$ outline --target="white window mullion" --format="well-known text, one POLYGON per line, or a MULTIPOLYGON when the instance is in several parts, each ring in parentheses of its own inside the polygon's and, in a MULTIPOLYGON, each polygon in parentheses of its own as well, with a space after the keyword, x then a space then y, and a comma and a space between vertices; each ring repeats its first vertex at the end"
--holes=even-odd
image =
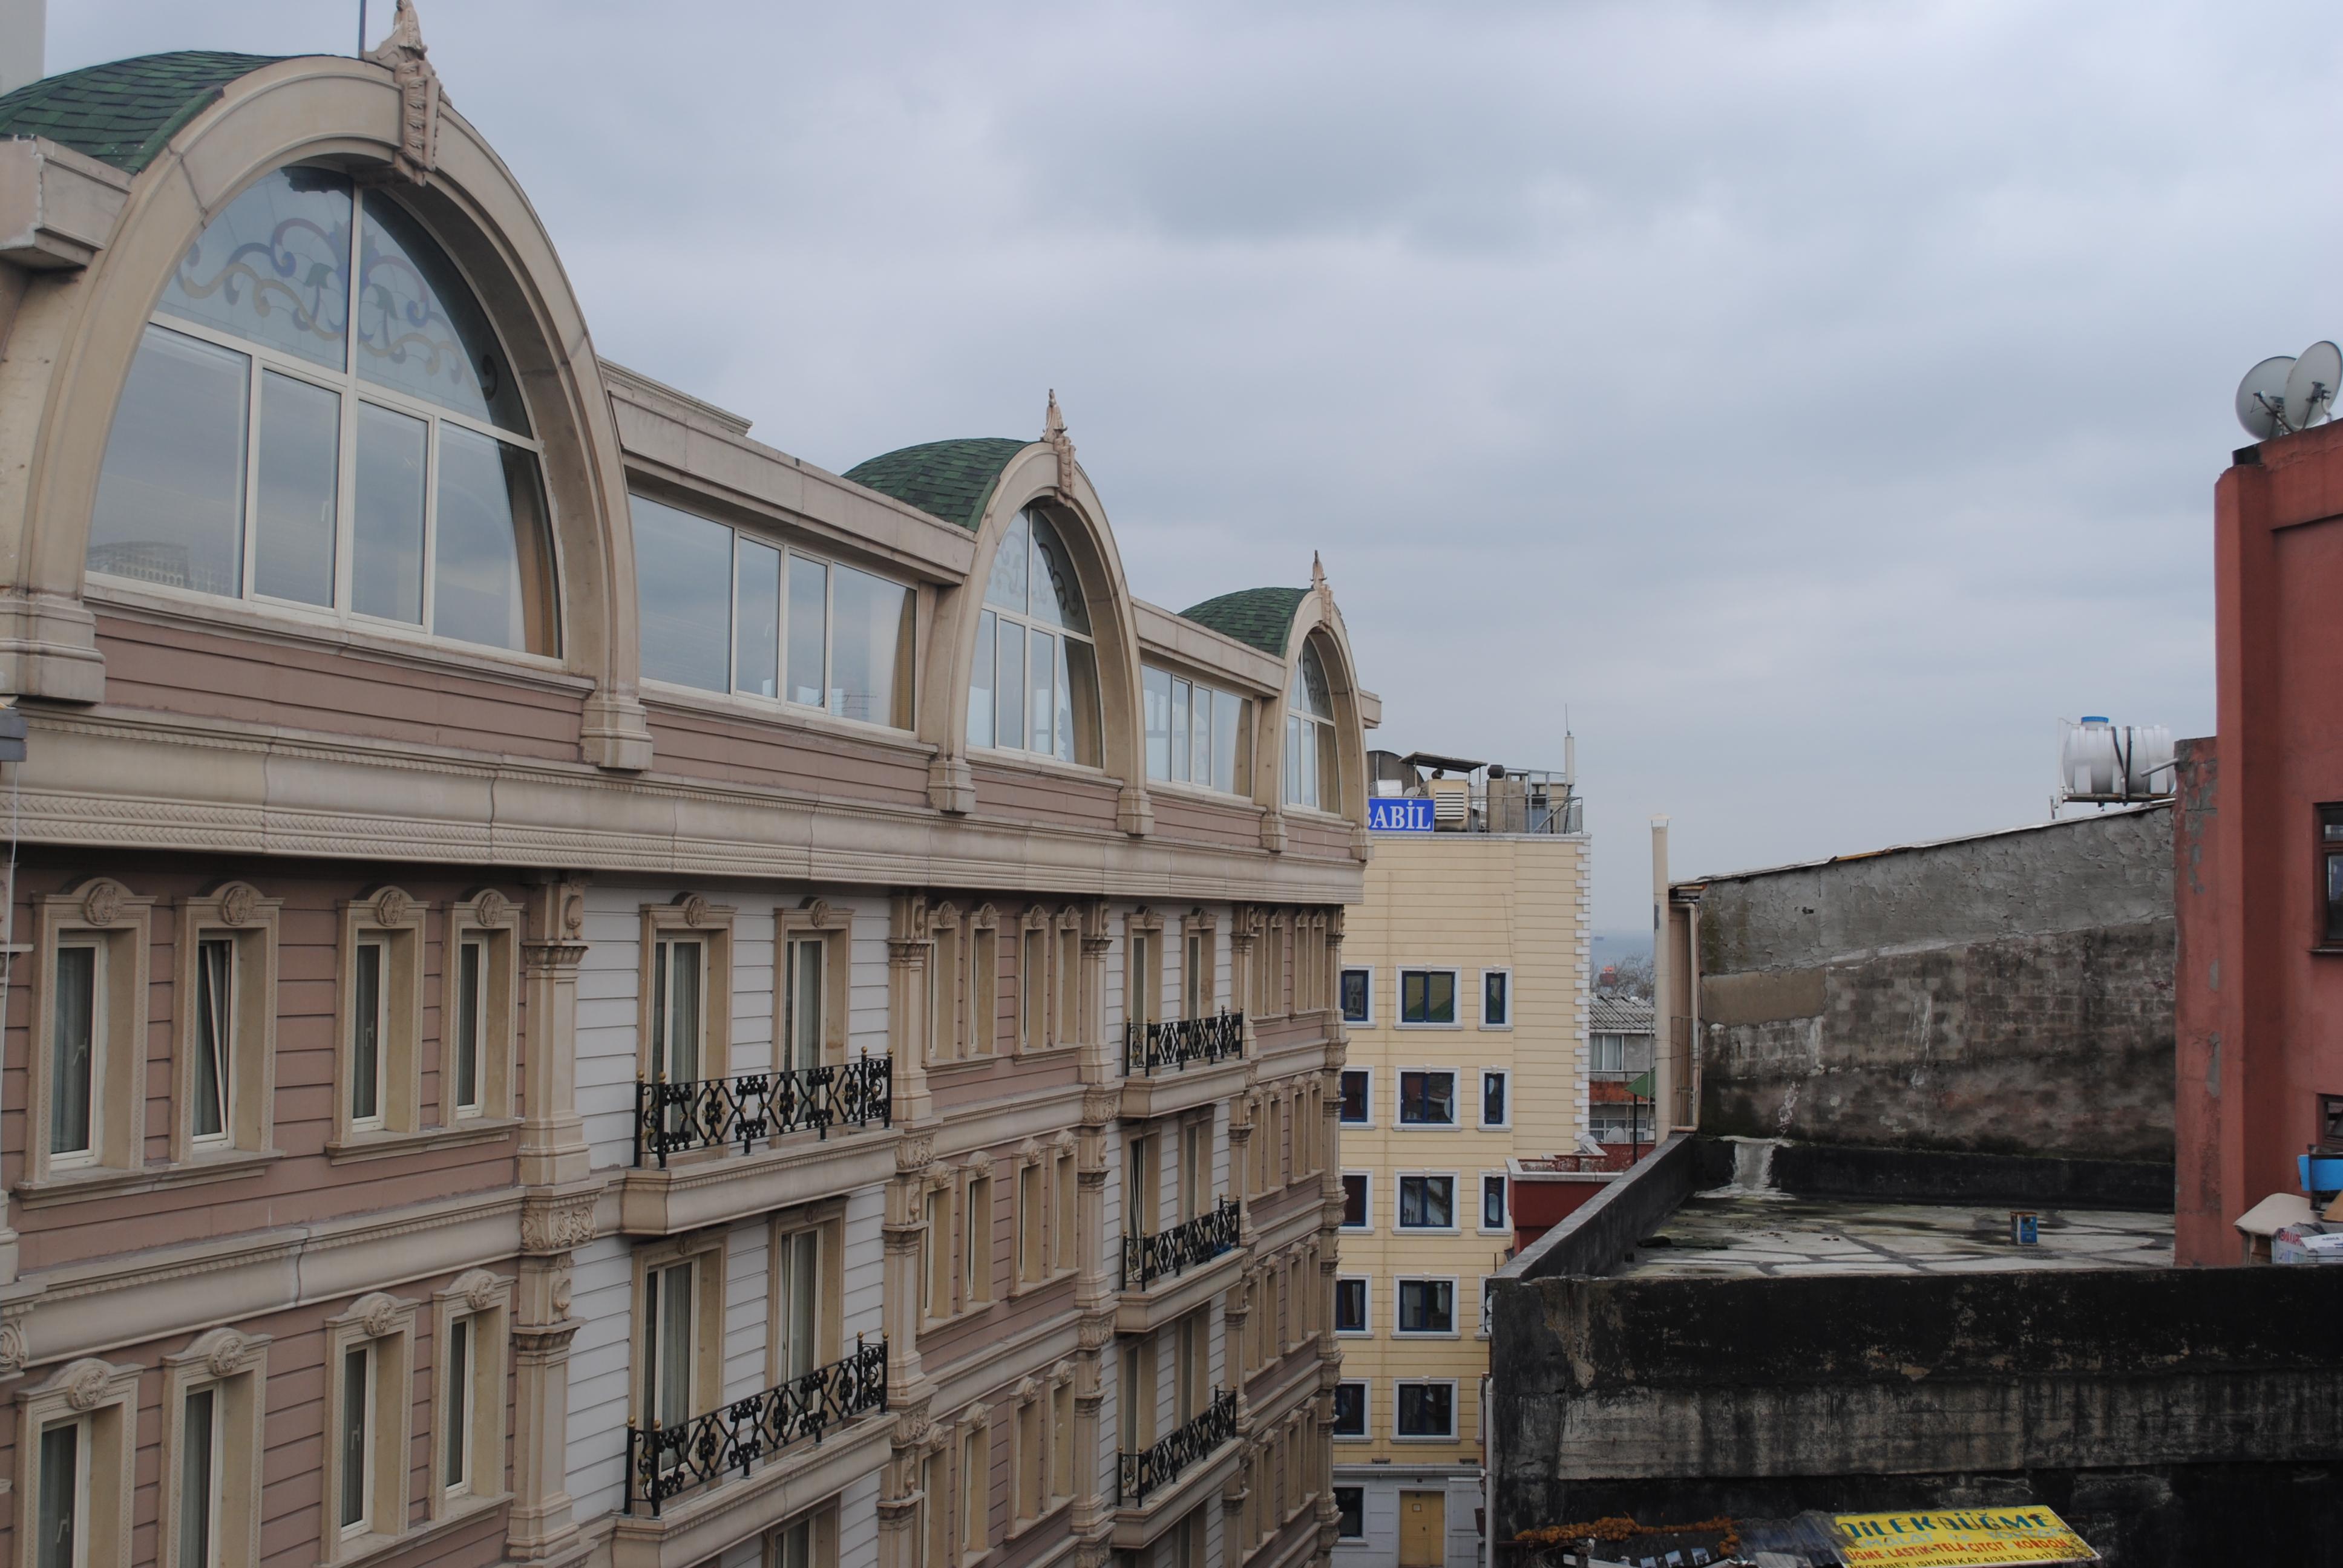
POLYGON ((426 461, 424 477, 424 506, 420 597, 421 628, 426 635, 433 635, 435 626, 437 498, 440 457, 439 422, 436 417, 426 418, 426 461))

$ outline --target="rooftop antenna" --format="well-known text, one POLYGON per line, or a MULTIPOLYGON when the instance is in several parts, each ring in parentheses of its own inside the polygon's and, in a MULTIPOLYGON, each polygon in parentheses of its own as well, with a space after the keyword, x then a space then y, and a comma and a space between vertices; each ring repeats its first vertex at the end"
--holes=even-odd
POLYGON ((367 30, 367 7, 368 0, 359 0, 358 10, 358 31, 357 54, 359 58, 365 57, 367 47, 366 41, 367 30))

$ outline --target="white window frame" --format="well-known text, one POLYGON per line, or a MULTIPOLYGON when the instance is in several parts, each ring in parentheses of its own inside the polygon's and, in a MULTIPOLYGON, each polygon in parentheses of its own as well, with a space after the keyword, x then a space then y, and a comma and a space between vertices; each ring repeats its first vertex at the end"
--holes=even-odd
POLYGON ((1477 1075, 1479 1079, 1475 1107, 1476 1126, 1482 1130, 1504 1131, 1511 1129, 1513 1102, 1511 1080, 1513 1075, 1509 1068, 1482 1068, 1477 1075), (1502 1080, 1503 1086, 1505 1117, 1503 1121, 1492 1121, 1485 1120, 1488 1081, 1492 1078, 1502 1080))
MULTIPOLYGON (((965 703, 962 710, 961 737, 969 750, 990 757, 1005 757, 1094 774, 1103 772, 1105 761, 1105 666, 1101 651, 1097 607, 1084 584, 1075 582, 1092 629, 1086 632, 1041 619, 1028 608, 1011 609, 989 598, 990 576, 1007 532, 1004 528, 987 561, 981 580, 972 570, 964 586, 971 591, 970 689, 974 672, 974 649, 982 644, 981 628, 984 616, 994 617, 993 639, 992 739, 980 744, 969 736, 965 703), (1071 742, 1063 758, 1054 749, 1056 712, 1052 713, 1052 750, 1031 749, 1031 638, 1036 632, 1062 641, 1070 638, 1089 645, 1097 686, 1092 694, 1099 709, 1092 719, 1099 727, 1099 762, 1081 761, 1071 742), (1013 745, 1000 742, 999 628, 1003 623, 1018 625, 1024 638, 1024 658, 1020 661, 1026 689, 1019 697, 1024 733, 1013 745)), ((1011 519, 1009 528, 1020 528, 1028 551, 1028 602, 1032 598, 1033 522, 1044 520, 1068 555, 1067 567, 1072 570, 1072 548, 1068 547, 1070 529, 1055 516, 1047 516, 1037 503, 1030 502, 1011 519)), ((1080 715, 1071 719, 1079 734, 1080 715)))
POLYGON ((119 881, 101 877, 38 901, 40 961, 33 1001, 34 1028, 27 1052, 27 1112, 25 1134, 25 1171, 19 1191, 35 1191, 53 1180, 62 1188, 86 1181, 94 1191, 123 1174, 136 1176, 145 1165, 151 898, 134 897, 119 881), (58 1089, 55 1080, 58 952, 66 947, 94 949, 88 1135, 85 1148, 59 1154, 51 1150, 52 1101, 58 1089))
POLYGON ((1393 1276, 1393 1337, 1402 1340, 1449 1340, 1462 1337, 1460 1315, 1460 1276, 1411 1274, 1393 1276), (1446 1330, 1411 1330, 1403 1326, 1404 1286, 1410 1284, 1445 1284, 1449 1290, 1451 1327, 1446 1330))
POLYGON ((1373 1276, 1337 1274, 1333 1312, 1335 1326, 1334 1331, 1338 1338, 1373 1338, 1373 1276), (1361 1287, 1362 1301, 1361 1326, 1355 1329, 1347 1329, 1341 1326, 1340 1297, 1341 1286, 1353 1283, 1361 1287))
POLYGON ((1513 1187, 1510 1171, 1483 1170, 1479 1174, 1479 1182, 1475 1191, 1476 1211, 1476 1226, 1481 1234, 1513 1234, 1513 1216, 1511 1204, 1513 1187), (1486 1221, 1486 1202, 1488 1183, 1493 1181, 1502 1183, 1503 1220, 1500 1225, 1491 1226, 1486 1221))
POLYGON ((1394 1172, 1394 1201, 1393 1231, 1395 1235, 1456 1235, 1463 1231, 1458 1205, 1460 1171, 1406 1170, 1394 1172), (1410 1181, 1446 1181, 1449 1184, 1449 1203, 1451 1221, 1447 1225, 1411 1225, 1404 1221, 1404 1191, 1406 1183, 1410 1181))
POLYGON ((336 1049, 335 1141, 327 1146, 330 1154, 361 1153, 367 1147, 423 1132, 421 1046, 427 910, 423 903, 397 888, 384 888, 342 905, 336 1049), (377 1097, 374 1114, 360 1119, 355 1112, 358 953, 363 946, 380 947, 376 1046, 377 1097))
POLYGON ((1377 1027, 1375 970, 1373 966, 1343 965, 1338 968, 1335 1001, 1336 1011, 1345 1024, 1363 1028, 1377 1027), (1366 1014, 1360 1019, 1351 1019, 1342 1013, 1342 978, 1354 973, 1365 975, 1366 980, 1366 1014))
POLYGON ((504 1410, 511 1318, 517 1286, 514 1279, 474 1269, 434 1293, 433 1380, 434 1430, 430 1445, 427 1488, 430 1517, 435 1521, 496 1505, 505 1498, 504 1410), (449 1350, 457 1323, 470 1324, 467 1387, 452 1382, 449 1350), (453 1484, 446 1481, 447 1442, 454 1422, 462 1422, 466 1434, 464 1478, 453 1484))
POLYGON ((1375 1118, 1375 1072, 1372 1067, 1355 1067, 1344 1066, 1337 1078, 1337 1126, 1346 1129, 1373 1129, 1377 1125, 1375 1118), (1365 1117, 1358 1121, 1351 1121, 1342 1115, 1342 1081, 1353 1073, 1361 1075, 1365 1081, 1365 1117))
POLYGON ((175 1163, 265 1153, 273 1143, 277 971, 282 900, 263 899, 250 884, 238 882, 179 903, 176 965, 173 1088, 172 1158, 175 1163), (199 970, 204 942, 227 940, 231 949, 230 1032, 223 1088, 224 1131, 213 1137, 195 1132, 196 1070, 201 1029, 199 970))
POLYGON ((1354 1433, 1342 1432, 1330 1419, 1328 1431, 1333 1442, 1346 1443, 1365 1443, 1373 1442, 1373 1381, 1369 1379, 1346 1379, 1339 1380, 1338 1386, 1357 1388, 1360 1392, 1361 1430, 1354 1433))
POLYGON ((185 1408, 189 1395, 207 1390, 213 1393, 215 1508, 212 1514, 209 1568, 226 1568, 259 1560, 261 1485, 268 1339, 224 1327, 206 1332, 183 1352, 164 1357, 162 1459, 158 1507, 158 1563, 175 1568, 178 1565, 185 1462, 185 1408))
POLYGON ((321 1561, 328 1563, 367 1553, 407 1533, 415 1322, 421 1303, 377 1292, 359 1298, 345 1312, 327 1320, 324 1483, 321 1507, 321 1561), (347 1526, 340 1522, 342 1496, 350 1480, 342 1473, 346 1355, 362 1348, 370 1353, 363 1460, 366 1508, 361 1518, 347 1526))
POLYGON ((1393 1097, 1392 1128, 1396 1131, 1448 1133, 1463 1130, 1467 1124, 1462 1114, 1461 1084, 1468 1070, 1461 1067, 1433 1064, 1410 1063, 1393 1069, 1393 1097), (1443 1074, 1450 1079, 1452 1118, 1449 1121, 1409 1121, 1406 1117, 1405 1078, 1408 1073, 1443 1074))
POLYGON ((1452 1379, 1393 1379, 1393 1442, 1455 1442, 1462 1421, 1458 1380, 1452 1379), (1436 1434, 1403 1433, 1399 1429, 1399 1413, 1401 1407, 1401 1391, 1411 1386, 1444 1386, 1448 1389, 1450 1424, 1448 1432, 1436 1434))
MULTIPOLYGON (((658 981, 662 945, 696 940, 702 950, 699 1001, 699 1079, 690 1081, 718 1081, 733 1075, 732 1026, 736 908, 713 903, 700 894, 686 891, 666 903, 639 905, 640 927, 638 987, 638 1076, 649 1082, 660 1072, 654 1051, 655 1022, 666 988, 658 981)), ((671 967, 672 951, 664 958, 671 967)), ((663 1035, 664 1022, 655 1025, 663 1035)))
POLYGON ((1463 970, 1455 966, 1436 964, 1409 964, 1397 967, 1397 986, 1394 996, 1394 1007, 1390 1027, 1403 1030, 1456 1030, 1462 1029, 1463 1014, 1461 979, 1463 970), (1403 998, 1407 977, 1418 974, 1446 974, 1452 981, 1453 1018, 1445 1021, 1407 1021, 1404 1016, 1403 998))
POLYGON ((36 1568, 43 1433, 53 1428, 68 1424, 78 1428, 75 1497, 76 1556, 91 1568, 126 1568, 132 1558, 132 1506, 136 1485, 137 1389, 142 1368, 86 1358, 65 1365, 40 1388, 16 1395, 21 1412, 16 1447, 16 1557, 21 1568, 36 1568))
POLYGON ((1493 1289, 1498 1276, 1489 1274, 1481 1276, 1480 1310, 1478 1337, 1484 1339, 1491 1337, 1493 1329, 1493 1289))
MULTIPOLYGON (((339 370, 206 324, 167 314, 158 307, 140 326, 141 343, 148 327, 176 334, 246 358, 244 482, 239 523, 241 583, 231 596, 92 571, 94 578, 173 600, 212 605, 229 603, 316 628, 340 628, 512 660, 555 671, 563 668, 568 608, 558 592, 562 553, 554 520, 543 438, 504 427, 367 377, 357 369, 353 328, 344 330, 345 365, 339 370), (536 470, 554 603, 548 607, 555 652, 540 653, 470 642, 435 631, 441 430, 443 423, 530 453, 536 470), (333 604, 327 606, 263 595, 255 587, 258 538, 259 437, 266 377, 273 372, 337 397, 336 507, 333 604), (426 423, 424 527, 419 554, 421 624, 371 615, 356 609, 355 548, 357 518, 357 436, 360 407, 366 404, 426 423)), ((426 233, 457 273, 511 374, 518 374, 485 295, 432 225, 411 207, 393 201, 408 222, 426 233)), ((353 186, 352 249, 364 244, 366 189, 353 186)), ((359 270, 354 256, 345 258, 350 278, 347 321, 356 323, 359 270)), ((530 407, 524 411, 534 421, 543 411, 530 407)))
POLYGON ((1363 1183, 1363 1222, 1358 1225, 1342 1224, 1338 1227, 1341 1231, 1354 1234, 1372 1233, 1374 1229, 1373 1173, 1370 1171, 1345 1170, 1339 1173, 1344 1181, 1343 1201, 1347 1207, 1347 1182, 1350 1178, 1358 1177, 1363 1183))
POLYGON ((510 1118, 519 992, 518 955, 521 919, 519 905, 491 889, 452 905, 443 960, 439 1121, 444 1124, 482 1122, 510 1118), (480 949, 480 983, 475 1003, 476 1050, 474 1099, 468 1104, 458 1100, 457 1000, 459 995, 463 948, 475 944, 480 949))
POLYGON ((1513 982, 1513 971, 1510 966, 1483 968, 1480 972, 1480 982, 1475 1009, 1478 1026, 1483 1030, 1509 1031, 1513 1029, 1516 1002, 1513 982), (1505 998, 1505 1019, 1501 1022, 1492 1022, 1486 1018, 1487 986, 1490 976, 1503 976, 1505 998))

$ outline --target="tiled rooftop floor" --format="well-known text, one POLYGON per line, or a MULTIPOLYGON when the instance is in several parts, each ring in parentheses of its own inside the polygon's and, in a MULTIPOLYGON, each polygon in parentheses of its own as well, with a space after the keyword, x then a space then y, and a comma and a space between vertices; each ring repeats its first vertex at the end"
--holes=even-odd
POLYGON ((2170 1215, 2105 1211, 2041 1210, 2038 1244, 2023 1248, 2009 1241, 2009 1208, 1896 1205, 1807 1199, 1726 1189, 1693 1196, 1654 1232, 1664 1244, 1648 1238, 1613 1273, 1642 1279, 1862 1273, 1945 1273, 2027 1269, 2167 1268, 2174 1261, 2170 1215))

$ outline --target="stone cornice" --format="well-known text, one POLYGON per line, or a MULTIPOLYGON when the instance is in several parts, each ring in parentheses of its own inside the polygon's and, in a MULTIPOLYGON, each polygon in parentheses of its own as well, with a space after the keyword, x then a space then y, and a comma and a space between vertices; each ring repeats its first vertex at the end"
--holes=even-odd
POLYGON ((1345 902, 1363 896, 1363 875, 1355 861, 1208 846, 1133 842, 1123 834, 1034 819, 947 819, 927 808, 807 799, 785 790, 669 776, 616 777, 587 766, 489 758, 447 749, 104 708, 80 712, 36 711, 22 781, 20 831, 27 841, 176 850, 530 867, 554 865, 703 878, 753 877, 883 885, 1007 886, 1036 892, 1182 901, 1345 902))

